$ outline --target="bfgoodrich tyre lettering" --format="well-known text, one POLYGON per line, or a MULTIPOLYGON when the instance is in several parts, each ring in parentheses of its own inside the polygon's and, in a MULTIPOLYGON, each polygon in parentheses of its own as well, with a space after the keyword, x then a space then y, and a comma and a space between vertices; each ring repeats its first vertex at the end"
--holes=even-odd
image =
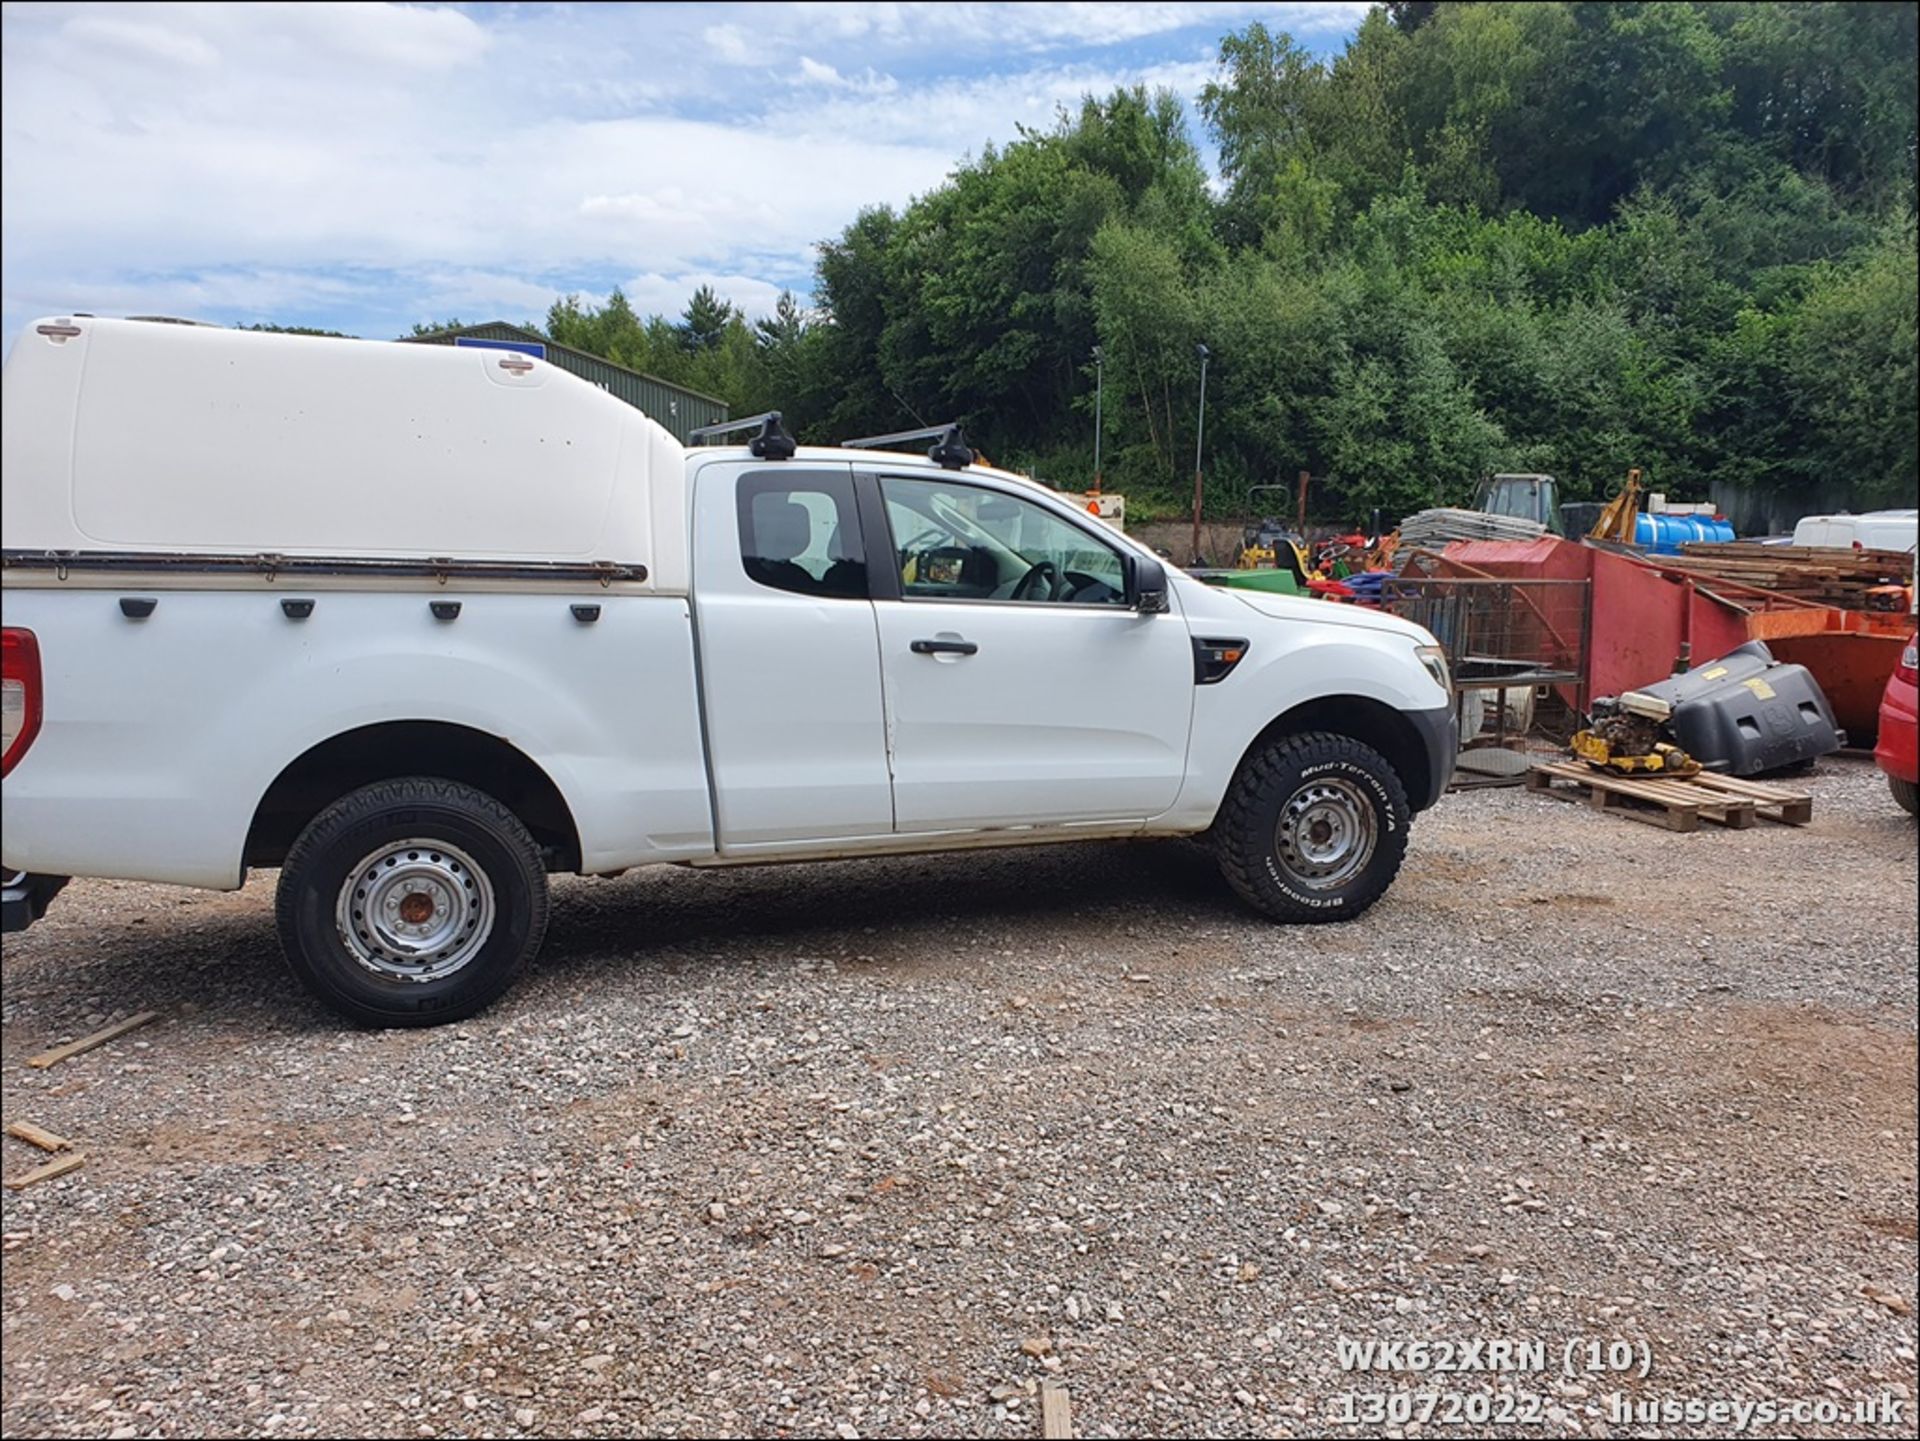
POLYGON ((1236 892, 1262 913, 1276 920, 1315 923, 1348 919, 1361 913, 1390 887, 1404 856, 1411 816, 1407 795, 1398 775, 1380 754, 1348 736, 1316 732, 1278 738, 1248 757, 1231 787, 1214 830, 1222 871, 1236 892))

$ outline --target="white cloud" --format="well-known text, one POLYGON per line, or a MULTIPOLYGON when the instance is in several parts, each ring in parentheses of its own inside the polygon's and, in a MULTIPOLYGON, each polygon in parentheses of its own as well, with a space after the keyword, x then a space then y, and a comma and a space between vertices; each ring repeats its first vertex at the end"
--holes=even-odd
POLYGON ((767 114, 766 123, 774 131, 825 143, 878 134, 947 156, 950 164, 966 154, 978 152, 988 140, 1012 140, 1015 124, 1046 129, 1062 107, 1074 111, 1084 95, 1107 95, 1118 86, 1141 85, 1191 96, 1216 72, 1212 61, 1170 62, 1134 70, 1089 66, 1051 66, 972 78, 949 78, 900 90, 867 88, 781 99, 767 114))
POLYGON ((799 63, 801 75, 805 79, 816 83, 837 86, 846 83, 835 67, 817 61, 807 56, 802 56, 799 63))
MULTIPOLYGON (((1300 35, 1346 32, 1357 26, 1370 7, 1370 0, 1297 0, 1293 3, 1121 3, 1117 0, 1082 0, 1078 3, 991 4, 944 0, 916 4, 849 2, 755 8, 754 35, 762 54, 790 53, 789 46, 823 38, 861 43, 873 50, 927 52, 939 46, 951 51, 1038 51, 1117 44, 1198 27, 1210 27, 1220 34, 1253 20, 1300 35)), ((750 50, 747 35, 732 24, 710 28, 731 31, 743 58, 750 50)))
POLYGON ((17 293, 9 287, 7 305, 27 316, 78 311, 107 314, 156 314, 188 319, 234 318, 239 319, 268 318, 290 309, 350 305, 363 294, 363 287, 350 278, 304 271, 242 267, 183 276, 103 278, 55 270, 17 293))
POLYGON ((792 77, 790 83, 800 88, 819 87, 870 95, 892 95, 900 90, 900 82, 892 75, 879 72, 870 67, 858 75, 844 74, 835 67, 806 56, 801 56, 797 76, 792 77))
POLYGON ((480 24, 461 11, 448 7, 333 0, 330 4, 295 3, 272 6, 278 22, 309 39, 328 45, 340 54, 360 60, 422 70, 441 70, 477 62, 490 46, 490 36, 480 24))
POLYGON ((473 320, 501 318, 513 321, 544 318, 546 311, 563 293, 558 287, 528 279, 524 275, 483 270, 450 270, 428 269, 411 278, 410 290, 418 295, 418 320, 459 315, 473 320))
POLYGON ((692 294, 703 285, 730 301, 751 320, 772 312, 783 288, 755 276, 734 273, 694 272, 669 276, 653 273, 635 275, 623 283, 621 288, 635 311, 643 315, 656 313, 676 317, 683 312, 692 294))
POLYGON ((707 27, 702 34, 708 45, 725 61, 736 64, 747 62, 754 57, 745 32, 738 26, 730 23, 707 27))
POLYGON ((80 50, 121 50, 140 58, 196 67, 211 66, 218 60, 218 53, 211 44, 198 36, 179 33, 161 26, 104 15, 87 15, 74 18, 61 28, 64 38, 80 50))
MULTIPOLYGON (((230 46, 254 62, 308 64, 329 55, 358 64, 430 72, 454 69, 480 61, 491 45, 490 32, 462 11, 444 6, 374 3, 370 0, 337 0, 327 4, 279 1, 244 5, 175 3, 100 4, 66 20, 58 32, 70 53, 124 52, 136 58, 202 66, 212 65, 230 46)), ((29 6, 19 19, 38 18, 29 6)))
POLYGON ((872 203, 900 204, 939 183, 958 159, 1118 83, 1168 84, 1189 96, 1211 72, 1212 36, 1255 15, 1300 29, 1349 20, 1358 6, 1149 5, 501 6, 168 4, 6 5, 0 54, 0 327, 11 335, 29 315, 68 309, 287 320, 380 332, 429 315, 526 318, 566 291, 598 293, 629 276, 636 307, 676 311, 705 282, 757 314, 788 284, 806 287, 812 248, 872 203), (1099 46, 1177 32, 1154 61, 1118 65, 1099 46))

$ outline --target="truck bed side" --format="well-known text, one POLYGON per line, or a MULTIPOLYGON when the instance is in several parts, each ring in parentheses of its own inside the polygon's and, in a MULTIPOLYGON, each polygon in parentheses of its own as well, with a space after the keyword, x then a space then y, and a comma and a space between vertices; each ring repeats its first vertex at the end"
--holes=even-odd
POLYGON ((712 813, 701 746, 688 607, 685 598, 559 588, 536 591, 435 584, 355 591, 327 581, 235 582, 241 589, 173 589, 76 577, 67 581, 6 585, 5 620, 34 631, 42 658, 45 714, 41 734, 4 783, 5 864, 29 872, 134 878, 227 889, 243 880, 243 850, 256 809, 278 775, 312 749, 349 732, 407 722, 434 722, 497 737, 545 772, 571 812, 584 872, 704 856, 712 851, 712 813), (156 600, 150 616, 129 619, 119 603, 126 594, 156 600), (291 596, 314 601, 308 617, 294 620, 280 603, 291 596), (456 619, 436 619, 434 601, 460 603, 456 619), (575 604, 599 607, 591 622, 575 618, 575 604))

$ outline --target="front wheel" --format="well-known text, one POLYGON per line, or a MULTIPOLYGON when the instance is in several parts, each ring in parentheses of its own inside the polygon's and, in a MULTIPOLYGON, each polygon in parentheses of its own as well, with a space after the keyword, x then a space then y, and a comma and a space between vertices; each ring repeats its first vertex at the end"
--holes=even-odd
POLYGON ((1404 858, 1412 813, 1398 772, 1377 752, 1348 736, 1317 732, 1281 737, 1258 750, 1243 763, 1213 828, 1221 869, 1233 889, 1259 912, 1278 921, 1318 923, 1349 919, 1362 913, 1388 889, 1404 858))
POLYGON ((349 794, 319 814, 294 843, 283 866, 277 897, 278 928, 291 968, 312 993, 332 1009, 361 1024, 392 1027, 426 1026, 467 1018, 501 996, 540 947, 548 917, 548 884, 537 846, 519 819, 496 800, 470 787, 444 780, 417 777, 382 782, 349 794))

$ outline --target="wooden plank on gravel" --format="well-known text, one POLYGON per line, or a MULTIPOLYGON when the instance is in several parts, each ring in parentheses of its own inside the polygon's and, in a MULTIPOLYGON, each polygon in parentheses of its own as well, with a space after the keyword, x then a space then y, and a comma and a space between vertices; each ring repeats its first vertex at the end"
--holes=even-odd
POLYGON ((64 1060, 96 1048, 156 1019, 160 1013, 156 1011, 145 1011, 126 1018, 89 1035, 30 1057, 26 1064, 34 1068, 45 1069, 64 1060))
POLYGON ((1694 778, 1694 784, 1753 801, 1760 816, 1783 824, 1799 826, 1809 823, 1812 816, 1812 794, 1775 784, 1704 772, 1694 778))
POLYGON ((29 1122, 17 1121, 6 1125, 7 1134, 49 1152, 56 1152, 71 1149, 73 1142, 29 1122))
POLYGON ((1069 1394, 1065 1386, 1052 1382, 1047 1382, 1042 1385, 1041 1403, 1042 1434, 1046 1441, 1070 1441, 1073 1435, 1069 1394))
MULTIPOLYGON (((1656 810, 1637 809, 1623 804, 1625 800, 1637 798, 1631 794, 1593 785, 1588 792, 1589 803, 1594 810, 1618 815, 1636 821, 1660 826, 1681 833, 1693 833, 1699 828, 1700 807, 1696 805, 1660 805, 1656 810)), ((1577 795, 1567 794, 1566 799, 1576 799, 1577 795)))
POLYGON ((17 1191, 67 1174, 84 1166, 84 1156, 77 1152, 61 1157, 5 1181, 4 1186, 8 1189, 17 1191))

